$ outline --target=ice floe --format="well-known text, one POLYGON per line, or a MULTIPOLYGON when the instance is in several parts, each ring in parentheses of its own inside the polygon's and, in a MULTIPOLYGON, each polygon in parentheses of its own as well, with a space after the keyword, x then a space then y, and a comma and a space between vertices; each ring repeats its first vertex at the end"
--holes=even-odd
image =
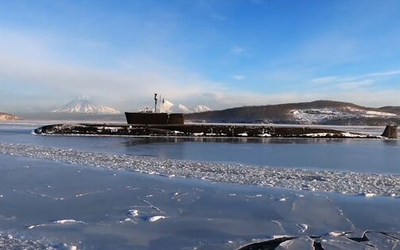
POLYGON ((97 167, 103 167, 116 170, 126 170, 149 174, 153 174, 170 177, 173 176, 184 178, 193 178, 216 182, 234 183, 239 184, 289 188, 297 190, 301 190, 335 192, 349 194, 357 194, 371 197, 375 195, 380 196, 400 197, 400 175, 394 175, 320 170, 312 170, 258 166, 248 166, 215 162, 198 162, 194 161, 166 159, 153 157, 103 153, 87 152, 75 150, 45 147, 20 144, 0 143, 0 153, 16 156, 34 158, 67 163, 75 165, 79 165, 97 167))
POLYGON ((63 220, 58 220, 50 222, 51 223, 47 223, 32 225, 26 226, 27 229, 34 229, 36 228, 49 226, 56 225, 71 225, 82 224, 86 224, 85 222, 72 219, 61 219, 63 220))
POLYGON ((306 230, 307 232, 308 226, 307 224, 300 223, 295 225, 299 228, 299 232, 298 230, 299 233, 304 233, 306 230))
POLYGON ((138 217, 139 215, 139 210, 135 209, 130 209, 132 210, 128 210, 128 212, 127 212, 130 217, 138 217))
POLYGON ((157 216, 152 216, 144 218, 145 221, 151 222, 155 222, 159 220, 165 219, 168 217, 159 215, 157 216))

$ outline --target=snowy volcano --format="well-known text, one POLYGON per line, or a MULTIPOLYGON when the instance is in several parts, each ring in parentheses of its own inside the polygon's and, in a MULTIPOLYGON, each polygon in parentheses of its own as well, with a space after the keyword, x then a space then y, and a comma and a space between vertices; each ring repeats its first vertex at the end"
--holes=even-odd
POLYGON ((204 105, 198 105, 194 108, 194 112, 200 113, 198 112, 205 112, 210 111, 212 110, 208 107, 204 105))
POLYGON ((96 114, 120 114, 121 112, 115 109, 97 104, 92 101, 86 96, 82 96, 77 98, 76 98, 59 109, 52 111, 52 113, 71 113, 96 114))
POLYGON ((187 108, 186 106, 182 104, 176 105, 168 100, 163 99, 160 104, 159 109, 161 113, 182 113, 186 114, 190 113, 194 113, 210 111, 212 110, 208 107, 204 105, 198 105, 195 107, 191 109, 187 108))
POLYGON ((179 104, 178 107, 178 112, 183 113, 190 113, 191 111, 185 106, 181 104, 179 104))

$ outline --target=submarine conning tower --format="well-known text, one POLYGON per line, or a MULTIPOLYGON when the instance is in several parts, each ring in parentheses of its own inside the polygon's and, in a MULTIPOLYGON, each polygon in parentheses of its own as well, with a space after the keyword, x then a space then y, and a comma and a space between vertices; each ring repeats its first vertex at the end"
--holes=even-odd
POLYGON ((397 139, 398 137, 398 126, 396 125, 387 125, 382 135, 384 137, 386 137, 392 139, 397 139))
POLYGON ((128 124, 143 125, 184 125, 184 115, 181 113, 167 113, 164 105, 166 104, 164 99, 160 98, 162 97, 156 93, 154 93, 154 109, 152 112, 147 106, 140 112, 125 112, 126 119, 128 124), (161 100, 159 104, 158 102, 159 98, 161 100), (160 106, 157 105, 160 104, 160 106))

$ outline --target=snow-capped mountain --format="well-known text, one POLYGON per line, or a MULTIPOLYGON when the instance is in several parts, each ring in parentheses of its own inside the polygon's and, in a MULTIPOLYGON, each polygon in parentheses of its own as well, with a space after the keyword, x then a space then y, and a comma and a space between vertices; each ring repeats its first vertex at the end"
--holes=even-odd
POLYGON ((82 96, 77 98, 76 98, 65 105, 59 109, 52 111, 52 113, 75 113, 94 114, 118 114, 122 113, 118 110, 108 107, 97 104, 92 101, 86 96, 82 96))
POLYGON ((208 107, 204 105, 198 105, 194 108, 194 112, 199 112, 197 113, 202 112, 210 111, 212 110, 208 107))
POLYGON ((187 108, 186 106, 182 104, 176 105, 170 101, 168 100, 163 99, 163 101, 158 105, 160 105, 159 108, 160 112, 165 113, 182 113, 186 114, 191 113, 203 112, 207 111, 211 111, 212 110, 208 107, 204 105, 198 105, 195 107, 191 109, 187 108))
POLYGON ((177 112, 186 113, 190 113, 191 111, 185 106, 181 104, 178 105, 178 109, 179 111, 177 112))

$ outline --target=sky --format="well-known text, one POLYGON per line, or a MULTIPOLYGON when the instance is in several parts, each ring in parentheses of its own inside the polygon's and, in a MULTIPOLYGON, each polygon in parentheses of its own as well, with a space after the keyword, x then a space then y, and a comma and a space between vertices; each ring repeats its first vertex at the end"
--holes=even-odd
POLYGON ((76 0, 0 0, 0 110, 13 113, 48 112, 61 106, 78 96, 85 95, 102 104, 124 111, 133 111, 152 103, 153 93, 157 92, 175 104, 181 103, 189 107, 201 104, 217 109, 248 105, 261 105, 319 100, 347 101, 372 107, 391 105, 400 105, 400 1, 396 0, 217 0, 121 0, 117 1, 103 0, 80 1, 76 0))

